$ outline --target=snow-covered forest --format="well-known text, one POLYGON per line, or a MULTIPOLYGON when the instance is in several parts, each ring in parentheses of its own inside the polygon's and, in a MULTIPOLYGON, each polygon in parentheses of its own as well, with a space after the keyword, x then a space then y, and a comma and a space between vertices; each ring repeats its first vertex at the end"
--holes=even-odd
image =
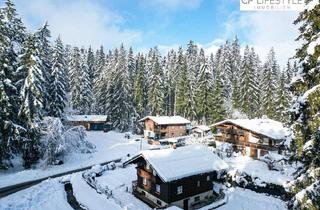
POLYGON ((14 155, 19 154, 23 157, 24 167, 29 168, 52 150, 59 148, 59 142, 64 142, 67 135, 83 141, 83 130, 70 131, 61 124, 67 114, 103 114, 108 116, 108 121, 121 132, 130 131, 137 133, 141 132, 141 128, 137 121, 147 115, 180 115, 194 122, 208 125, 221 120, 241 115, 250 118, 265 116, 289 124, 295 133, 290 146, 291 154, 291 161, 301 161, 304 165, 296 173, 296 178, 292 185, 292 191, 295 195, 289 203, 290 208, 313 209, 320 208, 320 100, 320 36, 319 27, 320 6, 319 1, 312 1, 294 23, 299 25, 300 34, 299 38, 303 44, 298 50, 294 60, 289 60, 285 67, 280 67, 274 50, 271 45, 267 58, 260 57, 253 47, 241 45, 241 41, 237 37, 224 43, 215 54, 208 54, 193 41, 176 50, 171 50, 166 54, 161 53, 157 47, 152 48, 146 53, 133 51, 133 48, 122 45, 114 49, 71 46, 63 42, 63 37, 51 37, 50 24, 46 22, 38 30, 30 32, 24 25, 11 0, 6 0, 0 11, 0 169, 6 169, 12 166, 11 160, 14 155), (58 129, 59 138, 49 136, 53 129, 58 129), (49 129, 46 123, 54 123, 58 126, 49 129), (51 140, 43 141, 44 134, 51 140), (51 148, 43 150, 50 142, 51 148))
POLYGON ((39 159, 39 141, 40 135, 39 124, 44 116, 57 117, 63 119, 66 114, 74 113, 81 114, 103 114, 108 115, 109 121, 113 123, 113 127, 123 131, 140 132, 137 120, 147 115, 181 115, 193 121, 209 124, 232 116, 234 112, 241 112, 250 118, 259 117, 263 115, 283 121, 287 120, 286 109, 289 105, 290 97, 286 84, 288 84, 296 70, 296 66, 289 64, 285 69, 280 69, 275 53, 272 47, 265 62, 261 62, 259 56, 252 47, 246 46, 241 54, 239 39, 229 40, 214 54, 208 55, 191 40, 185 48, 181 47, 177 50, 172 50, 165 55, 161 55, 157 47, 152 48, 146 55, 140 52, 133 52, 132 48, 127 49, 122 45, 118 48, 109 50, 104 48, 96 49, 74 46, 64 45, 62 41, 63 37, 51 38, 49 23, 46 23, 35 32, 28 31, 17 13, 13 1, 7 0, 1 9, 1 60, 2 64, 1 73, 1 106, 3 110, 1 118, 2 139, 1 144, 1 164, 3 168, 11 154, 22 151, 27 167, 33 162, 39 159))

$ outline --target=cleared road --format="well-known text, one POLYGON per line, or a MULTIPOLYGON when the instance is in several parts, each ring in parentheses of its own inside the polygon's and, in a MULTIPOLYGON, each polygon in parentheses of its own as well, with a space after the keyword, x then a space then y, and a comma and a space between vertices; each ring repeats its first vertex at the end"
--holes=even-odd
MULTIPOLYGON (((50 178, 55 178, 70 174, 83 171, 91 168, 95 165, 92 165, 85 167, 68 171, 50 176, 34 180, 21 183, 5 187, 1 188, 0 189, 0 198, 2 198, 9 195, 22 190, 28 188, 37 184, 41 182, 50 178)), ((116 160, 107 161, 102 163, 98 163, 101 165, 105 165, 112 162, 119 162, 122 160, 120 159, 114 159, 116 160)))

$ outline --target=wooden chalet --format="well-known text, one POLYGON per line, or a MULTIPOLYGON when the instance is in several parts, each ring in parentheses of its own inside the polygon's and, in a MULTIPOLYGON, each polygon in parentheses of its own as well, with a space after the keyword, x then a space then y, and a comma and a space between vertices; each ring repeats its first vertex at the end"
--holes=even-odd
POLYGON ((195 126, 192 128, 192 132, 195 137, 199 137, 202 138, 206 136, 207 136, 210 131, 211 130, 209 126, 203 125, 197 125, 199 126, 195 126))
POLYGON ((168 138, 183 136, 188 135, 191 129, 190 121, 182 117, 178 116, 148 116, 138 121, 144 123, 144 137, 148 139, 157 140, 161 139, 168 138))
POLYGON ((169 206, 176 206, 185 209, 193 209, 202 203, 208 204, 216 199, 220 195, 213 191, 213 181, 217 180, 217 174, 228 167, 226 163, 213 153, 206 147, 202 145, 191 145, 183 147, 158 150, 151 150, 143 151, 138 155, 125 162, 124 165, 135 163, 137 166, 137 180, 133 182, 133 194, 138 198, 146 203, 153 208, 165 208, 169 206))
POLYGON ((261 158, 259 157, 267 154, 272 151, 280 152, 282 143, 285 139, 288 131, 281 122, 276 121, 269 119, 236 119, 234 120, 225 120, 212 125, 210 126, 216 130, 215 136, 215 140, 222 142, 227 142, 233 144, 235 151, 241 151, 245 155, 256 158, 261 158))
POLYGON ((87 131, 88 130, 95 130, 97 131, 102 130, 106 132, 112 129, 112 125, 107 120, 107 116, 105 115, 71 115, 66 118, 68 124, 72 126, 77 126, 81 125, 85 127, 87 131))

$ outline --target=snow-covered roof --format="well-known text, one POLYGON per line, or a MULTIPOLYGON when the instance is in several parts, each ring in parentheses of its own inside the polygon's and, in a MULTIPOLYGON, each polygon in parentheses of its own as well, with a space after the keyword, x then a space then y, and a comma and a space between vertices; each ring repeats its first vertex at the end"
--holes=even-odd
POLYGON ((212 127, 223 124, 227 123, 231 123, 232 124, 237 125, 245 129, 249 130, 253 132, 258 133, 276 140, 281 140, 285 139, 288 134, 288 128, 284 127, 284 126, 281 122, 269 119, 228 119, 223 121, 222 121, 212 125, 210 126, 212 127))
POLYGON ((150 119, 156 123, 160 125, 178 124, 188 124, 192 123, 188 120, 180 116, 147 116, 138 121, 141 122, 147 120, 145 119, 150 119))
POLYGON ((192 129, 196 132, 200 132, 198 133, 203 132, 210 131, 210 127, 205 125, 197 125, 199 126, 194 126, 192 129))
POLYGON ((107 115, 71 115, 67 116, 67 121, 106 121, 107 119, 107 115))
POLYGON ((190 146, 179 147, 175 149, 172 148, 156 150, 149 150, 141 151, 140 154, 127 161, 127 164, 133 162, 138 158, 142 157, 149 163, 159 176, 164 182, 168 182, 190 176, 214 171, 218 171, 229 168, 227 164, 215 154, 206 147, 202 145, 188 145, 190 146))

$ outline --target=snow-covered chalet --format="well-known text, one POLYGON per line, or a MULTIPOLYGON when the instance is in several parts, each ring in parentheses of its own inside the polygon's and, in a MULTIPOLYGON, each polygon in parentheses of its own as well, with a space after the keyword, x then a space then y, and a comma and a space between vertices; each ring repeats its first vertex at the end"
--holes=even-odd
POLYGON ((206 147, 202 145, 191 145, 182 147, 157 150, 146 150, 141 152, 124 163, 125 166, 132 163, 137 164, 137 180, 133 182, 133 194, 138 198, 146 203, 153 208, 164 208, 170 206, 177 206, 184 209, 193 209, 197 206, 205 205, 218 199, 221 195, 213 190, 213 182, 218 179, 222 171, 226 170, 228 165, 216 155, 206 147))
POLYGON ((148 139, 158 140, 160 139, 176 137, 188 135, 191 129, 191 122, 188 120, 180 116, 147 116, 138 121, 144 123, 144 137, 148 139))
POLYGON ((285 140, 289 133, 288 129, 280 122, 265 118, 267 119, 230 119, 219 122, 210 126, 216 130, 215 136, 215 140, 222 142, 227 142, 233 144, 234 150, 242 152, 245 155, 256 158, 260 158, 262 156, 267 154, 272 151, 277 152, 281 152, 282 144, 285 140))

